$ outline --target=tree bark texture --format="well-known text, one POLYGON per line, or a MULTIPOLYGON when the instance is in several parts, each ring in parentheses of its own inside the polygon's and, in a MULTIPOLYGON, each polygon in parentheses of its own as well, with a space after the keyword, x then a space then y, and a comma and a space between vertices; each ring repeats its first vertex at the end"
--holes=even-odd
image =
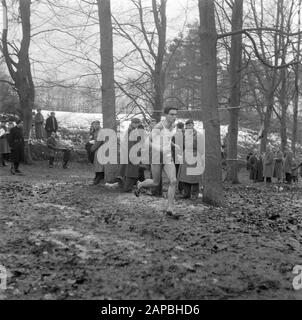
MULTIPOLYGON (((31 7, 31 0, 19 0, 19 8, 22 30, 22 38, 20 48, 17 55, 18 61, 14 61, 8 50, 8 41, 7 37, 8 33, 8 24, 4 22, 4 26, 2 36, 2 51, 11 77, 14 83, 14 87, 18 94, 20 105, 22 112, 22 119, 24 123, 25 153, 25 160, 28 164, 32 162, 29 145, 29 141, 32 127, 32 110, 34 106, 35 94, 35 89, 32 77, 29 56, 29 51, 31 36, 31 25, 30 21, 31 7)), ((2 5, 4 12, 5 20, 7 23, 7 5, 5 0, 2 0, 2 5)))
MULTIPOLYGON (((233 35, 231 41, 230 64, 230 109, 229 111, 230 121, 228 129, 229 135, 227 159, 232 159, 228 161, 228 167, 227 180, 232 182, 234 184, 239 183, 238 174, 238 164, 236 160, 238 155, 238 130, 239 110, 241 95, 241 79, 242 57, 242 33, 237 35, 233 35)), ((235 0, 232 12, 232 32, 234 32, 242 29, 243 21, 243 0, 235 0)))
POLYGON ((110 0, 97 0, 99 17, 100 37, 100 49, 101 61, 102 83, 102 104, 103 124, 103 128, 107 128, 116 129, 116 115, 115 98, 114 75, 113 48, 113 41, 112 26, 111 11, 110 0))
POLYGON ((215 23, 214 4, 214 0, 199 0, 200 26, 200 39, 201 67, 201 103, 204 116, 205 138, 205 163, 204 186, 204 202, 210 204, 218 206, 224 205, 224 199, 222 182, 221 153, 220 126, 218 111, 217 84, 217 51, 216 47, 217 39, 217 35, 215 23))

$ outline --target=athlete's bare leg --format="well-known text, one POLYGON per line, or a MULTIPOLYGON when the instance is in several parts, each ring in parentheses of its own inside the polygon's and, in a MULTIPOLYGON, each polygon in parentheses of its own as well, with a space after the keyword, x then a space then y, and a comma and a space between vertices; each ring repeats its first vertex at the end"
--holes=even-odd
POLYGON ((165 164, 163 169, 166 174, 169 181, 168 195, 168 199, 167 212, 173 212, 173 204, 175 196, 176 186, 177 185, 176 172, 175 164, 173 163, 169 163, 171 164, 165 164))
POLYGON ((162 165, 158 164, 152 164, 151 166, 151 170, 153 179, 147 179, 141 182, 138 182, 137 186, 139 191, 142 188, 148 188, 157 187, 160 183, 161 173, 161 169, 162 165))

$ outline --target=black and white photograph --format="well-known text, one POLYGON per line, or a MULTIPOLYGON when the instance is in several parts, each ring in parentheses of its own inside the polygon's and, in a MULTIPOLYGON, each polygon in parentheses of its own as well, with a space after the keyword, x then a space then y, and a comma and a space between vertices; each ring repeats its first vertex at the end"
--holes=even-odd
POLYGON ((92 300, 100 302, 98 312, 100 317, 111 315, 131 318, 140 315, 183 315, 202 316, 202 300, 302 300, 302 0, 1 0, 0 7, 0 300, 92 300), (118 302, 145 300, 145 307, 119 307, 118 302))

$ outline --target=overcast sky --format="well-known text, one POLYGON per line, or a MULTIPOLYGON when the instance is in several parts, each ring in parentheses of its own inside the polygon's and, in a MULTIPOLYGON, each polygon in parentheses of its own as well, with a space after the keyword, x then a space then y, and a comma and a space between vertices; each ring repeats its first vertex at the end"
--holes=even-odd
MULTIPOLYGON (((99 30, 96 22, 94 25, 82 31, 83 37, 93 44, 89 47, 75 41, 75 39, 61 32, 51 32, 44 34, 37 38, 33 38, 31 44, 31 53, 33 74, 37 79, 49 77, 49 78, 70 79, 78 75, 91 72, 90 68, 96 68, 89 62, 85 67, 85 62, 81 61, 83 65, 79 67, 78 59, 65 55, 70 51, 77 50, 77 54, 87 55, 91 58, 98 64, 100 60, 99 53, 99 30), (50 48, 49 43, 55 47, 60 47, 61 51, 50 48)), ((198 7, 198 0, 167 0, 167 37, 169 41, 181 32, 185 31, 184 26, 199 20, 198 7)), ((32 13, 32 25, 33 33, 49 28, 57 27, 63 29, 65 28, 59 25, 60 21, 70 26, 75 25, 82 19, 82 23, 87 23, 87 17, 81 13, 72 17, 67 9, 59 9, 57 12, 61 19, 57 18, 49 19, 52 13, 47 8, 42 9, 39 4, 39 9, 32 13), (47 26, 47 19, 50 20, 51 26, 47 26), (57 26, 56 19, 59 21, 57 26)), ((112 12, 117 19, 126 22, 130 21, 133 16, 133 5, 130 0, 111 0, 112 12)), ((117 58, 124 55, 129 50, 129 46, 124 39, 115 37, 114 46, 114 53, 117 58)), ((74 0, 61 0, 57 2, 64 5, 68 8, 76 3, 74 0)), ((35 10, 40 2, 43 4, 43 0, 34 2, 35 10)), ((151 4, 151 0, 143 0, 144 3, 151 4)), ((10 41, 14 36, 10 28, 10 41)), ((116 75, 124 75, 117 70, 116 75)), ((77 1, 85 6, 85 2, 77 1)), ((7 0, 9 4, 13 0, 7 0)), ((97 19, 89 21, 96 21, 97 19)))
MULTIPOLYGON (((51 77, 55 76, 64 79, 72 78, 78 71, 81 73, 81 67, 76 65, 72 60, 65 57, 63 53, 50 48, 46 43, 46 38, 55 46, 61 47, 66 51, 74 47, 73 39, 61 33, 46 34, 41 37, 32 39, 31 46, 31 57, 33 60, 32 67, 34 75, 38 78, 51 77), (38 61, 45 61, 43 65, 38 61)), ((185 25, 193 22, 198 19, 198 13, 197 0, 167 0, 167 40, 172 39, 184 30, 185 25)), ((47 20, 51 14, 45 6, 43 8, 43 0, 42 0, 39 9, 32 13, 32 17, 31 21, 32 27, 32 34, 45 28, 53 28, 47 25, 47 20)), ((117 18, 126 21, 128 14, 130 18, 134 7, 130 0, 111 0, 112 13, 117 18)), ((128 50, 126 42, 120 39, 115 38, 114 47, 114 52, 117 57, 124 54, 128 50)), ((75 2, 70 0, 63 0, 58 2, 68 7, 75 2)), ((90 33, 98 33, 98 25, 90 28, 90 33)), ((99 37, 95 35, 95 46, 99 46, 99 37)), ((150 6, 152 0, 144 0, 142 1, 150 6)), ((10 28, 10 39, 14 37, 12 28, 10 28)), ((71 19, 66 8, 66 20, 71 19)), ((57 12, 64 17, 64 9, 57 12)), ((32 8, 36 9, 39 2, 35 2, 32 8)), ((99 60, 99 56, 94 58, 97 63, 99 60)), ((98 54, 98 47, 94 55, 98 54)), ((8 0, 8 6, 12 0, 8 0)), ((77 23, 77 19, 76 22, 71 21, 71 23, 77 23)), ((54 23, 53 18, 51 23, 54 23)), ((86 34, 87 38, 90 36, 86 34)))

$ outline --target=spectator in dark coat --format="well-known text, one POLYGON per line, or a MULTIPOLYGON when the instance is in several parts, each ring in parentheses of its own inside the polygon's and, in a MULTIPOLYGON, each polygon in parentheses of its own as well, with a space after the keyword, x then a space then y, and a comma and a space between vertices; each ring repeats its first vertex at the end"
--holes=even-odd
MULTIPOLYGON (((121 165, 120 170, 119 176, 124 178, 123 179, 123 191, 126 192, 131 192, 134 186, 137 182, 138 180, 143 182, 144 178, 144 172, 143 168, 141 168, 139 164, 132 164, 129 157, 131 148, 135 145, 140 142, 141 138, 142 137, 138 137, 136 141, 134 141, 128 140, 128 163, 129 164, 121 165)), ((132 131, 139 129, 143 129, 143 127, 141 127, 141 123, 140 119, 137 118, 133 118, 129 127, 126 134, 128 135, 128 139, 132 131)))
POLYGON ((248 165, 250 174, 249 175, 249 179, 254 181, 254 183, 257 179, 257 164, 258 160, 256 154, 252 153, 250 153, 248 159, 248 165))
POLYGON ((58 125, 57 121, 55 117, 55 113, 53 112, 52 111, 50 117, 47 118, 45 128, 47 134, 47 138, 49 138, 50 137, 52 132, 56 132, 55 133, 58 131, 58 125))
POLYGON ((292 166, 293 159, 293 155, 291 151, 287 150, 285 154, 284 164, 284 168, 285 178, 287 183, 290 184, 292 183, 292 170, 293 164, 292 166))
POLYGON ((105 180, 105 167, 103 164, 99 163, 97 156, 97 151, 101 146, 104 142, 102 141, 98 141, 98 135, 101 129, 100 120, 99 122, 98 120, 94 122, 94 129, 93 138, 94 139, 89 142, 92 144, 91 150, 90 150, 93 154, 94 158, 93 165, 94 165, 95 177, 93 181, 93 185, 97 185, 102 182, 101 181, 105 180))
POLYGON ((37 113, 34 118, 35 131, 36 139, 44 139, 45 135, 45 132, 43 124, 44 124, 44 118, 41 112, 41 108, 37 109, 37 113))
POLYGON ((277 178, 277 179, 279 183, 283 181, 284 174, 283 163, 283 154, 281 150, 282 149, 279 149, 275 157, 274 168, 274 177, 277 178))
POLYGON ((257 156, 257 162, 256 167, 257 171, 256 176, 256 182, 262 182, 264 181, 263 170, 263 155, 259 152, 257 156))
POLYGON ((196 164, 189 164, 186 160, 184 153, 184 159, 183 164, 180 165, 178 176, 178 180, 182 183, 183 193, 183 198, 187 199, 191 198, 197 200, 199 193, 199 187, 202 181, 202 175, 191 175, 187 172, 189 168, 196 168, 201 162, 202 154, 200 154, 197 146, 198 140, 198 136, 200 133, 194 128, 194 124, 193 120, 187 120, 185 124, 185 129, 189 131, 187 131, 187 135, 191 134, 191 140, 185 141, 184 146, 183 144, 184 151, 189 150, 193 153, 193 156, 197 158, 196 164))
POLYGON ((299 180, 298 175, 299 177, 299 172, 298 168, 299 170, 298 160, 294 157, 293 156, 292 163, 292 181, 296 183, 298 183, 299 180))
POLYGON ((249 160, 250 158, 254 153, 251 151, 250 151, 247 156, 246 158, 247 164, 246 168, 248 172, 249 170, 250 172, 250 164, 249 160))
POLYGON ((24 161, 24 142, 23 127, 23 123, 21 120, 17 120, 16 125, 16 126, 11 129, 8 138, 9 143, 11 150, 11 162, 12 160, 11 172, 13 175, 17 173, 18 174, 22 174, 20 170, 19 171, 19 166, 20 162, 24 161))
POLYGON ((270 146, 267 146, 267 147, 263 162, 263 172, 265 183, 271 183, 272 181, 274 166, 274 155, 272 151, 270 146))

